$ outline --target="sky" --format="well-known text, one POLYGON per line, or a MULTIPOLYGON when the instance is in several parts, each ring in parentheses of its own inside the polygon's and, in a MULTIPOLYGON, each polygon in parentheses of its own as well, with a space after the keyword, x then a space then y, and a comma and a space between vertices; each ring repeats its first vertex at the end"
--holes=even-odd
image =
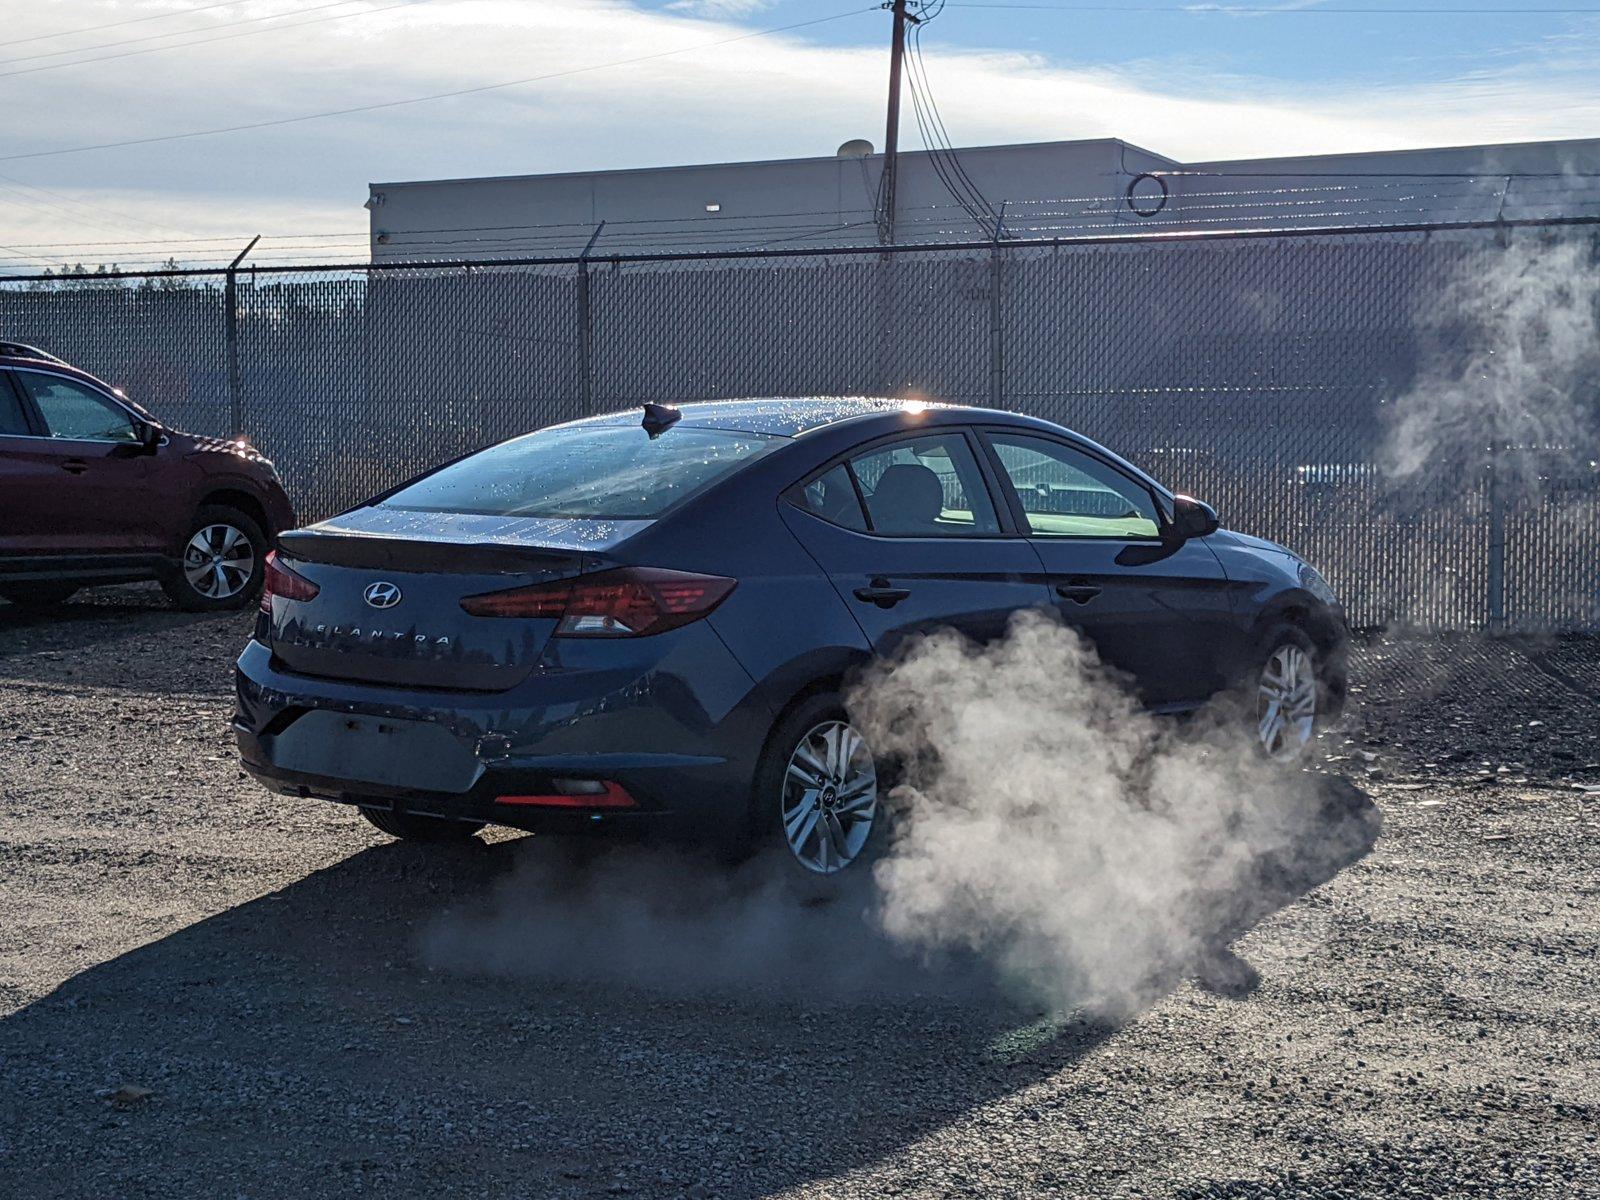
MULTIPOLYGON (((139 267, 174 256, 187 265, 225 261, 260 233, 252 262, 355 261, 365 256, 367 183, 825 155, 853 136, 883 143, 890 15, 857 0, 0 0, 0 271, 11 273, 66 261, 139 267)), ((1091 4, 1081 0, 952 0, 922 30, 922 53, 945 123, 956 146, 1115 136, 1183 161, 1600 136, 1600 4, 1487 0, 1240 0, 1237 7, 1170 0, 1091 4)), ((901 145, 920 145, 908 113, 901 145)))

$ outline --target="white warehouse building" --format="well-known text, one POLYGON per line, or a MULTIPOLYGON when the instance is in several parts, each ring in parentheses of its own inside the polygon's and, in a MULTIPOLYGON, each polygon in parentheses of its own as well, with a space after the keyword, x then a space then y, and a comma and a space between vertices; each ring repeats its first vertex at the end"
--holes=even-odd
MULTIPOLYGON (((962 242, 991 239, 1113 236, 1160 230, 1179 231, 1384 227, 1600 216, 1600 139, 1522 143, 1299 157, 1183 163, 1114 138, 958 149, 940 157, 923 150, 900 153, 894 240, 904 243, 962 242)), ((884 157, 859 139, 824 157, 670 167, 370 184, 368 201, 372 257, 377 261, 427 261, 604 254, 644 254, 876 244, 882 235, 878 205, 884 157)))

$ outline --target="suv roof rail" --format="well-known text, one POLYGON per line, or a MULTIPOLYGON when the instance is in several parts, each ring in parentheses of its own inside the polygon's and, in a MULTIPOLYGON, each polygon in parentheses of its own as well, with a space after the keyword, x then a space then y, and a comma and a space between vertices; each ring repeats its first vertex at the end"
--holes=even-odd
POLYGON ((26 358, 67 365, 64 360, 41 349, 27 344, 0 339, 0 357, 26 358))

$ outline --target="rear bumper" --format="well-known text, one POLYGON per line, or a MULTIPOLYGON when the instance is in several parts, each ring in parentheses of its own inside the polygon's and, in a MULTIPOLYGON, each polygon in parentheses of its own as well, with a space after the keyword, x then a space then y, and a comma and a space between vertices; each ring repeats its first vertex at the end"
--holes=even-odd
POLYGON ((283 671, 263 644, 251 641, 237 662, 234 730, 243 766, 263 785, 282 794, 543 831, 708 829, 742 835, 748 822, 750 783, 773 716, 747 675, 707 627, 688 626, 632 645, 561 646, 561 658, 506 693, 471 693, 399 688, 314 678, 283 671), (614 781, 636 801, 633 808, 538 807, 500 802, 500 797, 551 794, 559 780, 614 781), (335 736, 319 747, 335 713, 354 725, 384 725, 392 738, 393 760, 374 764, 371 755, 344 755, 335 736))
MULTIPOLYGON (((252 761, 246 748, 248 734, 237 728, 244 768, 263 786, 284 796, 325 800, 384 811, 505 826, 543 833, 640 833, 648 831, 690 831, 697 824, 671 809, 657 807, 611 810, 591 810, 580 808, 545 808, 497 803, 498 796, 547 793, 555 777, 549 769, 491 770, 474 787, 463 794, 388 787, 344 779, 282 770, 265 762, 252 761)), ((654 787, 674 790, 678 782, 653 770, 644 771, 654 787)))

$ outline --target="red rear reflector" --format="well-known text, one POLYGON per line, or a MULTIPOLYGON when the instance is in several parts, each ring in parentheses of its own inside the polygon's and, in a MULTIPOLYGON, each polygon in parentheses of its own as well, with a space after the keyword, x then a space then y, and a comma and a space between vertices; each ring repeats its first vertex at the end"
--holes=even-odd
POLYGON ((272 597, 277 596, 292 600, 307 601, 316 597, 320 590, 318 586, 280 562, 277 550, 268 553, 264 566, 264 579, 260 605, 261 612, 270 613, 272 597))
POLYGON ((475 616, 557 619, 556 636, 587 637, 641 637, 687 624, 708 614, 735 588, 735 579, 653 568, 617 568, 549 583, 468 597, 461 601, 462 609, 475 616))
POLYGON ((622 786, 612 781, 554 781, 554 785, 567 785, 573 789, 541 794, 517 795, 504 795, 496 798, 496 803, 508 805, 565 808, 637 808, 636 802, 622 786))

